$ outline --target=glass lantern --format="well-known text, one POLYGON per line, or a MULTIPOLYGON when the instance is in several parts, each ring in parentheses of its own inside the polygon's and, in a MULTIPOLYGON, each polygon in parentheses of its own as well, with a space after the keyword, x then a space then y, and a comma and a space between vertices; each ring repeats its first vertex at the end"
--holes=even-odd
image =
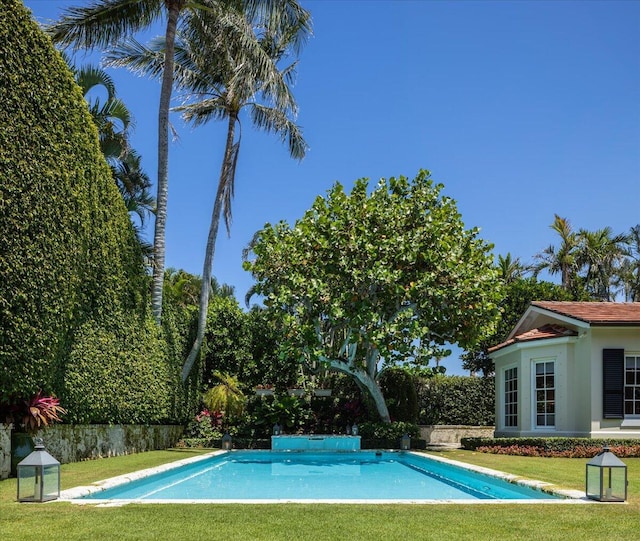
POLYGON ((410 450, 411 446, 411 440, 410 436, 406 433, 402 436, 401 441, 401 450, 410 450))
POLYGON ((627 466, 609 450, 609 447, 605 445, 602 451, 587 463, 586 468, 586 494, 587 498, 605 502, 622 502, 626 501, 627 495, 627 466))
POLYGON ((35 450, 31 453, 17 465, 17 499, 21 502, 41 502, 50 501, 58 498, 60 494, 60 463, 45 450, 42 439, 35 438, 35 450))
POLYGON ((232 448, 232 439, 231 435, 227 432, 223 436, 221 441, 223 450, 231 450, 232 448))

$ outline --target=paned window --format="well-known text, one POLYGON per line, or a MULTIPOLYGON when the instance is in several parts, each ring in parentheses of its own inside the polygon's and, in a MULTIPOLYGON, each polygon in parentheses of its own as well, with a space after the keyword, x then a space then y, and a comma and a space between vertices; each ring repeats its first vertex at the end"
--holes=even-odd
POLYGON ((536 427, 555 427, 555 365, 554 361, 535 362, 535 405, 536 427))
POLYGON ((504 375, 504 391, 505 395, 504 404, 504 423, 505 427, 518 427, 518 371, 516 367, 505 370, 504 375))
POLYGON ((640 354, 638 355, 625 355, 625 373, 624 396, 624 411, 625 417, 640 417, 640 354))

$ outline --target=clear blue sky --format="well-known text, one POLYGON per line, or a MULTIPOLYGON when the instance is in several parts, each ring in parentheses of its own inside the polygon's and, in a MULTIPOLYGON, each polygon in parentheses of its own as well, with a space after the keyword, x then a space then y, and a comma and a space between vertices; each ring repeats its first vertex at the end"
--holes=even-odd
MULTIPOLYGON (((404 175, 412 178, 421 167, 430 170, 434 179, 445 184, 445 193, 455 199, 467 227, 480 226, 482 238, 495 244, 495 254, 510 253, 526 262, 556 239, 550 227, 555 213, 569 219, 575 228, 597 229, 608 226, 621 233, 640 222, 640 1, 470 1, 300 0, 312 14, 315 32, 301 55, 295 92, 300 108, 298 121, 312 150, 300 164, 291 160, 277 139, 251 129, 248 119, 243 122, 243 137, 238 166, 231 238, 219 236, 213 270, 219 281, 233 285, 240 301, 253 281, 241 268, 241 251, 264 222, 296 221, 319 195, 323 195, 336 180, 349 187, 355 179, 404 175)), ((201 274, 207 232, 224 143, 225 125, 215 124, 193 130, 173 114, 172 121, 180 137, 170 146, 170 177, 167 235, 167 265, 201 274)), ((142 155, 144 169, 155 179, 159 83, 141 79, 123 70, 110 70, 121 97, 136 117, 133 145, 142 155)), ((25 0, 39 21, 57 18, 64 6, 84 4, 83 0, 25 0)), ((455 361, 446 361, 449 373, 461 372, 455 361)))

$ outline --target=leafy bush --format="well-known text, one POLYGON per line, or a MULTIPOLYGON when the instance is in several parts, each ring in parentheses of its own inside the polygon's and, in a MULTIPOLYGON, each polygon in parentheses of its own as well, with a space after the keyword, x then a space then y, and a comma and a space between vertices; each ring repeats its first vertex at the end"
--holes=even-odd
POLYGON ((418 396, 416 390, 416 378, 407 371, 400 368, 392 368, 384 371, 380 378, 380 386, 384 396, 389 412, 391 419, 395 421, 404 421, 412 423, 416 423, 419 417, 418 396))
POLYGON ((493 378, 482 378, 458 376, 438 376, 422 380, 418 387, 418 393, 420 409, 419 423, 425 425, 456 425, 493 426, 495 417, 495 383, 493 378))
POLYGON ((359 433, 363 439, 374 439, 399 440, 404 434, 408 434, 411 438, 418 438, 420 434, 420 430, 418 426, 412 423, 404 422, 381 423, 379 422, 363 422, 359 427, 359 433))
POLYGON ((610 446, 611 451, 620 457, 640 457, 640 442, 636 440, 610 440, 583 438, 462 438, 461 445, 465 449, 488 453, 510 455, 544 457, 585 458, 590 458, 598 454, 606 443, 610 446))
POLYGON ((265 438, 271 436, 273 427, 276 423, 282 426, 283 433, 291 434, 308 432, 312 417, 309 401, 305 399, 281 394, 266 397, 253 397, 248 400, 247 407, 247 412, 242 422, 238 426, 237 431, 240 436, 255 438, 265 438))

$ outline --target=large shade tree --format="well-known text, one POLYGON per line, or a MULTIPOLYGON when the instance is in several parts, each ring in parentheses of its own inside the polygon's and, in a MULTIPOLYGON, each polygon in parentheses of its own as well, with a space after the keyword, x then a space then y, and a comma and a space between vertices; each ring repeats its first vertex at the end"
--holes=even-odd
POLYGON ((348 374, 373 398, 381 419, 387 422, 391 420, 377 379, 382 368, 399 363, 428 364, 430 358, 441 356, 449 342, 468 348, 493 329, 498 314, 497 305, 500 295, 498 273, 492 264, 491 246, 478 237, 478 229, 465 229, 454 200, 440 194, 443 186, 434 184, 427 171, 421 171, 412 182, 403 177, 381 180, 369 194, 367 180, 358 180, 350 194, 338 183, 323 197, 318 197, 309 211, 293 227, 284 222, 266 226, 256 235, 251 258, 244 263, 256 280, 255 292, 264 296, 264 303, 281 316, 285 339, 282 354, 291 360, 348 374))

